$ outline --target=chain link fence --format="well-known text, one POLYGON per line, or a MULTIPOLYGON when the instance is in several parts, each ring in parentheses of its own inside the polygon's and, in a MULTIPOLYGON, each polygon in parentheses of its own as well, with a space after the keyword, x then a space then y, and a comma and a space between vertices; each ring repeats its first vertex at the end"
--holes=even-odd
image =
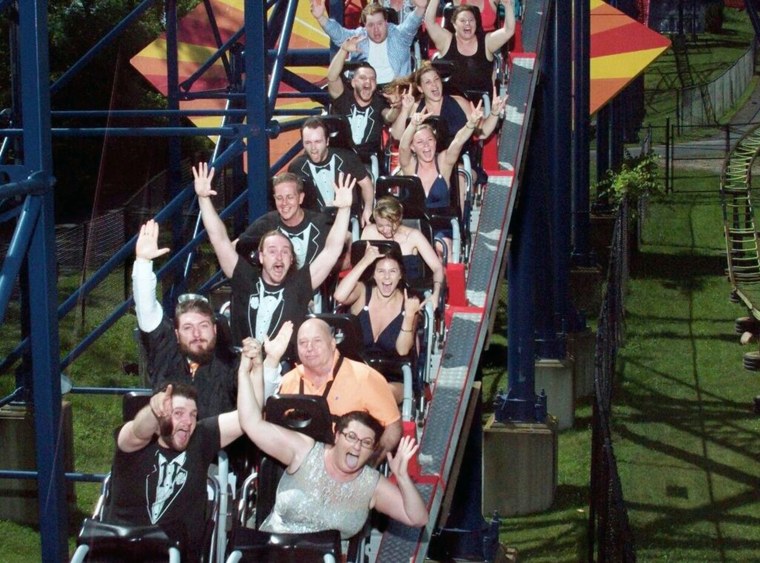
POLYGON ((595 393, 593 405, 592 426, 591 492, 589 507, 589 547, 588 560, 602 562, 636 562, 634 541, 630 526, 613 448, 610 423, 611 409, 615 378, 617 351, 624 341, 624 300, 629 272, 631 212, 629 202, 624 199, 620 206, 616 220, 611 247, 606 287, 601 308, 596 340, 594 385, 595 393))

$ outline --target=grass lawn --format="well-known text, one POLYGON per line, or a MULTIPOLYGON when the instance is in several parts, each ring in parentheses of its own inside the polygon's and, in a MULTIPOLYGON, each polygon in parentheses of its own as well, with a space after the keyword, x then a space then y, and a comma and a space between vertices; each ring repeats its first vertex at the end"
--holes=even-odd
MULTIPOLYGON (((716 173, 678 173, 674 192, 666 200, 651 204, 644 225, 643 244, 634 260, 626 305, 626 339, 618 361, 618 383, 613 402, 613 440, 639 561, 756 561, 760 552, 760 418, 751 412, 751 399, 760 392, 757 374, 742 370, 742 350, 733 331, 733 319, 744 314, 740 307, 728 301, 729 285, 724 275, 723 232, 716 173)), ((559 483, 554 506, 544 513, 502 520, 501 541, 517 549, 522 561, 569 562, 585 560, 590 448, 590 406, 587 398, 577 404, 575 427, 559 434, 559 483)), ((501 335, 492 350, 484 355, 484 391, 487 397, 506 384, 506 349, 501 335)))

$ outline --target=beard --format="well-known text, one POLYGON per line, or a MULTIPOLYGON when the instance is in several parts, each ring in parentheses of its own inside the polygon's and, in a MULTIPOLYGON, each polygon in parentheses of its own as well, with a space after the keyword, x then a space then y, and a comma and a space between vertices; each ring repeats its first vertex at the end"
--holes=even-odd
POLYGON ((181 353, 192 361, 202 365, 210 363, 214 354, 216 342, 216 338, 215 337, 210 340, 202 350, 191 350, 189 346, 179 341, 179 348, 181 353))

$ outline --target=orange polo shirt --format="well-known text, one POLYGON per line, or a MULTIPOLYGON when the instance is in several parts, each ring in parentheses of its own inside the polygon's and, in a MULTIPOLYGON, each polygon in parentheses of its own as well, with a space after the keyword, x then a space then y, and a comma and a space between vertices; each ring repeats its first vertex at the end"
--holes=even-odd
MULTIPOLYGON (((338 416, 357 410, 365 410, 385 426, 400 420, 400 413, 392 393, 390 386, 382 374, 363 363, 344 358, 342 364, 326 398, 331 414, 338 416)), ((327 382, 319 386, 314 385, 304 375, 304 366, 300 365, 284 375, 278 393, 287 394, 300 394, 300 382, 303 378, 305 395, 323 395, 327 382)))

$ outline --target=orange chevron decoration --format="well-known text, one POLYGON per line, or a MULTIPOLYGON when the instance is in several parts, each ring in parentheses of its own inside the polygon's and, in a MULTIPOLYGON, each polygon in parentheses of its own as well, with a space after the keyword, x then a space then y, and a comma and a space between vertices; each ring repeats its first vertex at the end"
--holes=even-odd
MULTIPOLYGON (((669 47, 669 40, 600 0, 589 0, 591 12, 591 78, 590 113, 594 113, 669 47)), ((178 46, 180 84, 188 78, 215 52, 217 47, 203 2, 179 21, 178 46)), ((166 39, 163 34, 131 59, 132 64, 157 90, 167 95, 166 39)), ((308 2, 299 2, 290 49, 328 48, 328 39, 310 13, 308 2)), ((215 15, 222 43, 226 41, 244 25, 243 9, 244 0, 211 0, 210 4, 215 15)), ((218 59, 191 88, 190 92, 228 88, 222 62, 218 59)), ((270 147, 273 161, 298 139, 298 132, 288 132, 272 141, 270 147)), ((181 109, 224 109, 225 100, 218 99, 204 99, 180 102, 181 109)), ((298 67, 294 72, 309 82, 318 83, 326 77, 326 67, 298 67)), ((306 98, 277 101, 277 109, 302 109, 318 107, 316 103, 306 98)), ((213 127, 220 124, 220 117, 192 117, 192 122, 199 126, 213 127)), ((292 88, 282 83, 280 92, 293 92, 292 88)))
MULTIPOLYGON (((218 49, 203 2, 178 22, 178 59, 180 84, 191 76, 218 49)), ((163 34, 131 59, 131 63, 157 90, 166 95, 168 91, 167 86, 166 38, 163 34)), ((289 49, 305 49, 328 48, 329 40, 310 13, 309 2, 299 2, 289 49)), ((222 44, 244 26, 244 0, 211 0, 210 4, 214 13, 222 44)), ((190 87, 189 92, 196 92, 212 90, 225 90, 228 85, 222 61, 218 60, 190 87)), ((270 141, 271 160, 274 161, 300 138, 299 131, 282 133, 277 139, 270 141)), ((180 102, 180 109, 224 109, 226 101, 222 99, 201 99, 180 102)), ((300 67, 288 69, 311 83, 318 83, 326 77, 327 67, 300 67)), ((309 98, 277 100, 277 109, 307 109, 320 106, 309 98)), ((221 125, 221 119, 217 116, 189 118, 197 126, 214 127, 221 125)), ((282 82, 279 92, 294 92, 292 88, 282 82)))
POLYGON ((612 7, 601 0, 590 0, 591 17, 590 60, 591 83, 590 88, 590 115, 594 113, 611 99, 670 46, 670 40, 612 7))

